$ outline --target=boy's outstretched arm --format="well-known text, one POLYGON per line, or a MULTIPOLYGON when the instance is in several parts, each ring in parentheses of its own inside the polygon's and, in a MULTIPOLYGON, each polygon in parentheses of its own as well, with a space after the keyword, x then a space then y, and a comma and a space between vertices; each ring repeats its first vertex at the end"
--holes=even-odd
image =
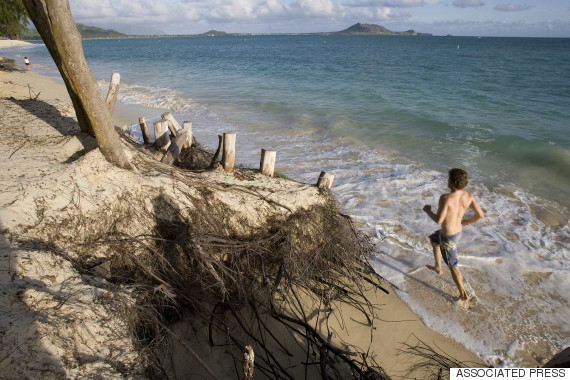
POLYGON ((474 212, 474 216, 466 220, 462 220, 461 222, 463 226, 467 226, 468 225, 476 222, 483 218, 485 216, 483 211, 479 205, 474 197, 472 197, 472 200, 469 206, 470 209, 474 212))
POLYGON ((431 209, 431 205, 426 205, 423 207, 423 211, 427 213, 430 218, 436 223, 438 224, 442 224, 445 219, 447 211, 447 208, 445 202, 445 197, 442 195, 439 200, 438 208, 437 213, 434 213, 431 209))

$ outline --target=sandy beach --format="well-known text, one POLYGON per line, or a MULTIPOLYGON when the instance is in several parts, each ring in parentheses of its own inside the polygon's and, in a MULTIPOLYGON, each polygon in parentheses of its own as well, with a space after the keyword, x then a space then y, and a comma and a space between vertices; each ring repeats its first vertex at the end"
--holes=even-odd
MULTIPOLYGON (((164 204, 175 205, 183 219, 190 218, 195 207, 192 199, 203 198, 232 210, 228 223, 239 221, 245 234, 258 228, 271 218, 285 218, 291 213, 324 204, 325 200, 313 185, 253 174, 244 179, 218 171, 191 173, 178 171, 154 161, 153 157, 126 139, 123 145, 135 167, 130 171, 116 168, 105 161, 92 138, 80 132, 65 86, 52 79, 34 74, 32 64, 32 72, 0 72, 0 166, 2 194, 0 198, 0 282, 3 293, 0 303, 0 329, 3 343, 0 349, 0 371, 7 378, 77 378, 95 375, 107 378, 145 378, 145 369, 135 343, 128 339, 129 323, 121 309, 136 302, 133 285, 121 285, 121 291, 111 292, 105 276, 93 270, 88 275, 78 269, 74 241, 88 241, 95 229, 112 225, 128 234, 144 233, 152 225, 155 214, 164 209, 164 204), (131 202, 138 218, 132 219, 114 214, 119 204, 131 202), (197 190, 197 182, 212 184, 207 194, 197 190), (116 227, 116 218, 128 221, 124 226, 116 227), (147 197, 154 193, 161 194, 155 200, 147 197)), ((353 307, 342 303, 334 304, 330 311, 336 324, 322 327, 333 331, 331 344, 343 347, 355 346, 371 354, 392 379, 437 378, 439 364, 411 352, 410 347, 429 346, 438 354, 458 361, 467 366, 486 366, 478 357, 453 340, 429 329, 397 296, 388 283, 382 283, 388 294, 370 286, 364 293, 375 311, 373 323, 366 323, 353 307)), ((210 349, 206 338, 188 341, 221 379, 235 374, 233 362, 219 364, 219 354, 210 349)), ((196 373, 181 344, 169 337, 173 374, 196 373)), ((118 103, 114 120, 116 125, 132 124, 135 113, 143 110, 123 107, 118 103)), ((89 257, 90 263, 104 263, 111 252, 99 251, 97 257, 89 257)), ((170 328, 181 335, 192 328, 180 321, 170 328)), ((317 320, 322 312, 318 305, 310 305, 317 320)), ((13 41, 0 40, 0 47, 12 46, 13 41)), ((161 115, 161 110, 144 109, 151 114, 161 115)))
POLYGON ((29 42, 17 40, 10 40, 0 39, 0 49, 3 48, 13 47, 20 46, 24 46, 33 45, 29 42))

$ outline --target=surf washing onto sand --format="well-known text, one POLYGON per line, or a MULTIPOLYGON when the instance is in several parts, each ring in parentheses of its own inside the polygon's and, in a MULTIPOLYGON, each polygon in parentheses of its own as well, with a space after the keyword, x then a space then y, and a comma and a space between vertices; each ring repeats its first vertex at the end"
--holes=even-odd
MULTIPOLYGON (((377 243, 378 255, 372 259, 374 268, 397 288, 398 295, 432 328, 453 338, 494 366, 537 366, 570 344, 570 226, 570 136, 568 132, 570 93, 570 39, 367 36, 231 36, 215 37, 90 40, 83 41, 87 61, 105 92, 112 72, 121 72, 120 102, 170 110, 180 122, 191 119, 197 140, 215 150, 219 133, 237 132, 236 162, 247 167, 258 167, 261 148, 277 150, 276 170, 293 179, 313 184, 322 170, 335 174, 333 190, 342 205, 377 243), (425 203, 436 208, 439 195, 447 190, 447 169, 460 166, 470 174, 467 190, 473 193, 487 216, 481 222, 465 227, 459 245, 459 263, 473 307, 467 310, 455 306, 457 291, 447 268, 441 277, 424 266, 434 261, 427 237, 438 228, 421 209, 425 203)), ((32 62, 32 70, 44 75, 59 76, 43 44, 34 47, 5 49, 3 55, 22 61, 25 54, 32 62)), ((138 116, 145 116, 149 125, 160 118, 161 110, 133 116, 133 133, 138 134, 138 116)))

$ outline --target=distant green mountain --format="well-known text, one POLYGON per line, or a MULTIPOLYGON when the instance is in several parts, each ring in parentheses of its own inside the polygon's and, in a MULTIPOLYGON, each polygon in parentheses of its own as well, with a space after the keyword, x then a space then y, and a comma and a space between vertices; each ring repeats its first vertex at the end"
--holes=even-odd
POLYGON ((112 38, 127 37, 127 35, 118 32, 112 29, 104 29, 96 27, 91 26, 87 26, 82 24, 77 23, 76 26, 78 30, 83 38, 112 38))
MULTIPOLYGON (((77 23, 76 26, 83 39, 96 38, 113 38, 128 37, 128 35, 121 33, 111 29, 104 29, 96 27, 83 25, 84 24, 77 23)), ((41 40, 41 36, 39 34, 36 29, 28 29, 22 33, 22 40, 41 40)))
POLYGON ((39 34, 36 29, 27 29, 21 33, 21 39, 24 40, 41 40, 41 36, 39 34))
POLYGON ((334 32, 333 34, 348 35, 390 35, 431 36, 431 33, 418 33, 413 30, 410 30, 402 32, 395 32, 388 29, 380 25, 372 24, 364 24, 358 23, 344 30, 338 32, 334 32))
POLYGON ((224 36, 228 35, 228 33, 221 31, 211 30, 209 31, 201 34, 195 35, 198 36, 224 36))
POLYGON ((381 25, 371 24, 364 24, 358 23, 342 31, 336 32, 338 34, 368 34, 387 35, 391 35, 394 33, 381 25))

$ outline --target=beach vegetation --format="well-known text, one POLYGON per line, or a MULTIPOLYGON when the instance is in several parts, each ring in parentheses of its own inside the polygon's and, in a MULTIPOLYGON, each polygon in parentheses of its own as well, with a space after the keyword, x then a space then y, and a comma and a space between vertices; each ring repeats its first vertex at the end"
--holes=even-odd
POLYGON ((28 28, 22 32, 21 37, 22 40, 41 40, 41 37, 35 28, 28 28))
POLYGON ((28 14, 21 0, 3 0, 0 3, 0 37, 9 38, 14 38, 19 39, 24 31, 26 30, 29 22, 28 19, 28 14))
POLYGON ((282 172, 276 169, 275 169, 274 173, 274 177, 276 178, 291 179, 288 177, 282 172))
POLYGON ((333 217, 340 214, 339 210, 336 206, 334 202, 329 202, 325 204, 328 210, 329 215, 332 217, 333 217))

